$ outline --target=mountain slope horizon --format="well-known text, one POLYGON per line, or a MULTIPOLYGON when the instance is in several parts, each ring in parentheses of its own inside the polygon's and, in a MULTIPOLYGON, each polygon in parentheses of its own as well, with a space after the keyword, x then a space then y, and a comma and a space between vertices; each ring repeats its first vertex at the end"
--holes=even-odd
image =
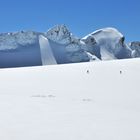
POLYGON ((134 41, 130 43, 129 44, 125 43, 125 36, 115 28, 111 27, 100 29, 89 34, 82 38, 79 38, 73 35, 70 31, 66 26, 67 25, 61 24, 63 25, 57 25, 51 28, 46 32, 27 31, 23 31, 7 33, 1 33, 0 36, 0 67, 3 68, 12 67, 35 66, 43 65, 42 60, 40 43, 39 38, 40 36, 44 36, 48 40, 53 52, 55 55, 57 64, 72 63, 86 62, 98 60, 106 60, 123 59, 140 57, 140 52, 139 45, 140 43, 138 41, 134 41))

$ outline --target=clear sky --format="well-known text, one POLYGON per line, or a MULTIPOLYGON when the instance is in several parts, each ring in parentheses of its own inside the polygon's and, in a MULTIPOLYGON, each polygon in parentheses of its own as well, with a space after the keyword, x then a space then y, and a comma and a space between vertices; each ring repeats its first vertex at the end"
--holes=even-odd
POLYGON ((105 27, 115 27, 122 32, 125 36, 127 42, 140 40, 140 0, 0 0, 0 32, 9 32, 13 31, 24 30, 47 31, 51 27, 57 24, 66 24, 74 35, 81 37, 97 29, 105 27))

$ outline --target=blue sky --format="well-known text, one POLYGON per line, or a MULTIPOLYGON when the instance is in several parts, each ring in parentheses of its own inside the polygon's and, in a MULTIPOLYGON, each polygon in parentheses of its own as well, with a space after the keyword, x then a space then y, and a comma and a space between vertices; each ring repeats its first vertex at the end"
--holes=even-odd
POLYGON ((89 33, 97 29, 105 27, 115 27, 122 32, 125 36, 127 42, 136 40, 140 40, 140 1, 138 0, 100 0, 62 0, 0 0, 0 32, 8 32, 22 30, 26 30, 47 31, 51 27, 57 24, 66 24, 73 33, 74 34, 80 37, 84 36, 89 33))

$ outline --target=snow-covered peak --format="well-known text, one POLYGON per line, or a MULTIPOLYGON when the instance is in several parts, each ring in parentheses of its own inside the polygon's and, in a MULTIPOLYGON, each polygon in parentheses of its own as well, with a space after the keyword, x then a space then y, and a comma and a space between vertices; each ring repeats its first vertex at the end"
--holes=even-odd
POLYGON ((101 29, 95 31, 92 33, 90 34, 96 36, 96 38, 100 39, 98 38, 99 36, 102 37, 100 36, 107 38, 105 37, 112 38, 122 38, 123 36, 116 28, 109 27, 101 29))
POLYGON ((105 28, 98 30, 94 32, 93 32, 90 34, 86 36, 82 39, 85 43, 86 41, 86 44, 92 44, 94 45, 95 43, 99 43, 105 40, 107 42, 111 41, 112 42, 118 43, 118 41, 121 41, 123 44, 124 38, 124 37, 117 29, 113 28, 105 28))
MULTIPOLYGON (((66 59, 69 60, 66 62, 73 62, 71 63, 78 62, 82 62, 89 61, 90 59, 85 51, 86 50, 85 47, 86 49, 85 43, 78 38, 73 35, 72 34, 65 25, 58 25, 54 27, 49 30, 45 35, 48 39, 56 43, 58 47, 59 46, 62 45, 64 48, 66 59)), ((63 55, 64 57, 64 53, 63 51, 63 55)), ((57 51, 57 48, 56 49, 57 51)))
POLYGON ((46 37, 51 40, 57 43, 63 44, 67 44, 70 43, 71 39, 71 34, 67 27, 64 25, 58 25, 48 30, 46 34, 46 37))
POLYGON ((90 52, 94 54, 97 48, 100 53, 102 61, 103 60, 115 59, 119 58, 119 59, 123 58, 127 58, 130 57, 131 53, 124 42, 125 38, 124 37, 117 29, 113 28, 104 28, 99 30, 98 30, 84 37, 82 40, 83 41, 86 43, 90 51, 90 52))

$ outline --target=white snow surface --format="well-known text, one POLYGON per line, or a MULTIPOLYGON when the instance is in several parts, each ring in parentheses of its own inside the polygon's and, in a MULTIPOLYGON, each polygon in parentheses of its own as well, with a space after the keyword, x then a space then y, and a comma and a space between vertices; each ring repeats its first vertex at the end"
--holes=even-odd
POLYGON ((140 59, 130 59, 126 60, 101 61, 77 64, 59 65, 35 67, 7 69, 0 69, 0 110, 0 139, 3 140, 94 140, 140 140, 140 97, 139 85, 140 81, 139 73, 140 71, 140 59))

